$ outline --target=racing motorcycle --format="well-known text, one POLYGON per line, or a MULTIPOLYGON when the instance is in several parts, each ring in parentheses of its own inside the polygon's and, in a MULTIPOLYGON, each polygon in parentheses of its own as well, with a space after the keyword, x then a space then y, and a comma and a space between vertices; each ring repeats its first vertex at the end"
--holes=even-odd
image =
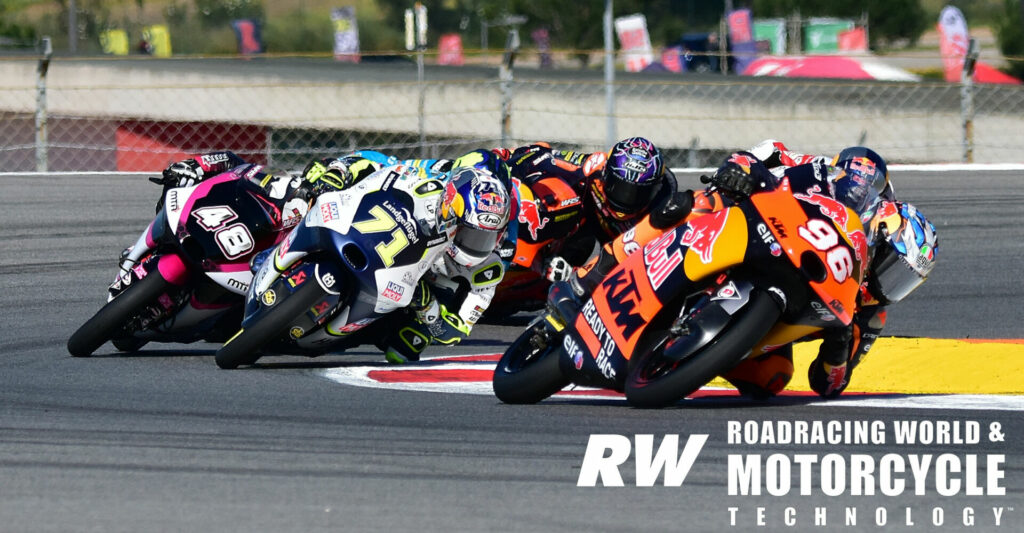
POLYGON ((263 351, 313 356, 374 341, 371 325, 381 317, 409 305, 418 282, 447 244, 446 226, 433 232, 426 220, 435 220, 445 186, 440 180, 428 176, 425 170, 403 165, 384 168, 346 189, 320 194, 307 215, 276 248, 266 253, 247 295, 241 329, 217 351, 215 359, 219 367, 229 369, 254 363, 263 355, 263 351), (438 201, 422 201, 435 195, 438 201))
POLYGON ((536 403, 571 383, 624 391, 630 404, 646 408, 675 404, 747 357, 759 355, 825 328, 850 324, 868 261, 868 240, 861 220, 854 211, 818 191, 794 192, 786 177, 774 191, 757 193, 735 206, 706 214, 692 213, 686 223, 665 232, 612 269, 582 304, 565 282, 553 285, 546 309, 502 355, 492 379, 496 396, 505 403, 536 403))
MULTIPOLYGON (((69 338, 66 348, 75 357, 89 356, 109 339, 119 351, 129 352, 137 350, 150 341, 187 343, 202 340, 221 342, 237 329, 246 293, 252 280, 248 262, 254 253, 274 245, 283 234, 279 229, 298 222, 305 209, 280 210, 265 199, 263 190, 256 183, 268 175, 260 165, 249 165, 211 177, 194 186, 165 189, 162 205, 154 219, 122 258, 121 267, 109 289, 108 302, 69 338)), ((285 173, 275 172, 272 190, 284 190, 293 179, 285 173)), ((160 178, 151 178, 155 183, 165 184, 160 178)))
POLYGON ((583 208, 583 199, 567 184, 556 176, 535 180, 532 186, 528 186, 516 178, 512 178, 512 185, 518 192, 517 226, 514 239, 503 243, 499 253, 508 264, 503 280, 499 285, 487 311, 487 316, 493 317, 506 316, 517 312, 543 308, 550 284, 542 272, 544 259, 556 254, 581 255, 576 262, 581 264, 592 250, 588 249, 576 254, 566 249, 566 239, 579 230, 582 219, 580 212, 583 208))

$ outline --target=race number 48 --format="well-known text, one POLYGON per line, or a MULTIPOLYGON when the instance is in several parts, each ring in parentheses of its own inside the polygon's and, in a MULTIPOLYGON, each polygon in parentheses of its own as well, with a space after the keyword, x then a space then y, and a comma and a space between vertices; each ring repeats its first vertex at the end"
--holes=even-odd
POLYGON ((825 220, 817 219, 810 219, 805 226, 798 227, 798 234, 816 249, 826 253, 826 263, 837 282, 842 283, 852 275, 854 266, 849 250, 845 247, 840 245, 840 238, 833 225, 825 220))
POLYGON ((209 231, 213 231, 215 240, 226 258, 233 259, 240 257, 251 251, 254 246, 254 240, 248 228, 243 223, 237 223, 226 227, 222 227, 227 223, 238 218, 236 213, 229 206, 212 206, 197 209, 192 213, 200 226, 209 231))

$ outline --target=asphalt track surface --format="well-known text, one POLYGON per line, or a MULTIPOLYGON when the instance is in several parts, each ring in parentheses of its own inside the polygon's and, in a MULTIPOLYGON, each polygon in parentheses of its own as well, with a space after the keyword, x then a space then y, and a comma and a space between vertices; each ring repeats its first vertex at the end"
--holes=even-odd
MULTIPOLYGON (((944 530, 959 530, 964 507, 976 511, 974 531, 1020 531, 1022 516, 1024 428, 1019 412, 825 407, 795 397, 763 403, 729 400, 692 401, 668 410, 636 410, 612 400, 556 400, 533 406, 506 406, 491 397, 350 387, 322 378, 322 370, 357 364, 383 364, 372 350, 315 359, 270 357, 254 368, 223 372, 213 365, 213 345, 149 345, 136 355, 119 354, 108 344, 90 358, 74 359, 65 352, 65 339, 101 305, 119 253, 149 221, 158 190, 139 176, 6 176, 0 177, 0 453, 0 531, 349 531, 372 530, 459 531, 563 531, 880 530, 873 520, 878 506, 887 509, 889 526, 901 531, 931 531, 934 508, 944 508, 944 530), (930 487, 925 495, 829 497, 816 488, 810 496, 728 496, 726 456, 761 452, 825 454, 1005 454, 1005 496, 940 496, 930 487), (728 420, 831 420, 978 420, 982 429, 979 445, 911 445, 846 445, 749 446, 726 443, 728 420), (575 486, 590 434, 673 435, 709 434, 708 441, 682 487, 636 487, 632 458, 621 468, 626 488, 575 486), (813 528, 814 507, 828 509, 828 528, 813 528), (856 527, 842 526, 846 506, 859 508, 856 527), (1006 441, 989 442, 989 424, 999 422, 1006 441), (766 527, 755 528, 757 506, 766 506, 766 527), (795 528, 782 523, 786 506, 796 510, 795 528), (996 528, 991 507, 1007 507, 996 528), (736 526, 730 526, 728 507, 739 507, 736 526), (908 511, 915 526, 905 526, 908 511)), ((898 176, 897 192, 924 209, 940 231, 940 263, 929 282, 891 313, 888 335, 952 338, 1021 338, 1021 278, 1024 183, 1016 172, 914 172, 898 176)), ((496 353, 520 331, 525 318, 516 316, 505 326, 481 325, 468 343, 438 354, 496 353)))

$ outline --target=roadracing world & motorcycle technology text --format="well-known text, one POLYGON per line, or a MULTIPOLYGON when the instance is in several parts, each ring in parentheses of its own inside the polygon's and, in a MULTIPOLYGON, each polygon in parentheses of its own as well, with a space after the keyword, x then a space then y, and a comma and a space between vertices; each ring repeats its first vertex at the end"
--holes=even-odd
MULTIPOLYGON (((725 460, 714 458, 721 482, 713 484, 725 495, 720 511, 723 526, 738 528, 763 527, 808 529, 877 526, 920 527, 926 529, 975 527, 1015 529, 1015 508, 1007 499, 1007 463, 1001 448, 1007 437, 1000 421, 927 419, 849 420, 727 420, 725 426, 725 460), (808 446, 821 451, 805 454, 808 446)), ((664 435, 658 443, 655 435, 591 434, 577 481, 579 487, 626 487, 622 474, 630 474, 623 466, 631 457, 635 463, 635 487, 683 486, 692 466, 703 460, 712 460, 706 449, 722 447, 706 434, 664 435)))

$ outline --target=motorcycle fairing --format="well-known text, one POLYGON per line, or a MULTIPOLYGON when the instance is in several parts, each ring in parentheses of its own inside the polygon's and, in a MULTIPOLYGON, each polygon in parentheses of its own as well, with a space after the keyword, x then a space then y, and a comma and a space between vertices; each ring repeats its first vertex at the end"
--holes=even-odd
POLYGON ((421 220, 436 216, 436 206, 429 202, 425 208, 411 197, 436 196, 440 199, 443 188, 438 180, 425 177, 421 169, 398 166, 381 170, 347 189, 322 194, 304 218, 272 252, 272 260, 265 262, 256 276, 249 296, 245 324, 251 323, 255 312, 267 306, 261 296, 269 289, 281 286, 290 294, 297 286, 282 286, 279 278, 301 276, 303 281, 316 279, 328 295, 292 324, 291 337, 298 348, 315 350, 349 336, 387 313, 406 306, 411 302, 417 282, 443 250, 448 239, 442 234, 430 234, 421 220))
POLYGON ((594 360, 604 376, 612 380, 618 375, 624 375, 629 360, 635 353, 637 345, 648 325, 661 311, 664 305, 680 294, 688 294, 697 288, 697 281, 742 263, 747 253, 748 229, 746 218, 740 208, 736 207, 696 218, 679 227, 671 229, 645 246, 642 252, 630 255, 604 278, 575 320, 574 326, 587 357, 594 360))
POLYGON ((807 281, 831 313, 844 325, 849 325, 852 320, 852 312, 855 308, 857 294, 865 274, 868 252, 862 224, 856 213, 832 199, 822 196, 812 203, 800 200, 792 194, 788 179, 783 179, 777 190, 753 195, 750 200, 767 223, 770 230, 781 246, 785 254, 796 268, 806 273, 811 268, 804 262, 813 257, 826 266, 823 279, 813 279, 809 276, 807 281), (814 221, 829 221, 831 228, 823 224, 812 225, 814 221), (819 260, 821 255, 826 255, 826 261, 819 260), (839 241, 840 234, 844 240, 839 241))
POLYGON ((559 178, 550 177, 536 180, 530 187, 514 178, 513 185, 518 187, 519 201, 516 219, 518 225, 516 246, 512 263, 525 268, 530 268, 536 261, 538 255, 556 240, 564 238, 577 230, 581 219, 579 213, 583 206, 582 200, 573 188, 559 178))

